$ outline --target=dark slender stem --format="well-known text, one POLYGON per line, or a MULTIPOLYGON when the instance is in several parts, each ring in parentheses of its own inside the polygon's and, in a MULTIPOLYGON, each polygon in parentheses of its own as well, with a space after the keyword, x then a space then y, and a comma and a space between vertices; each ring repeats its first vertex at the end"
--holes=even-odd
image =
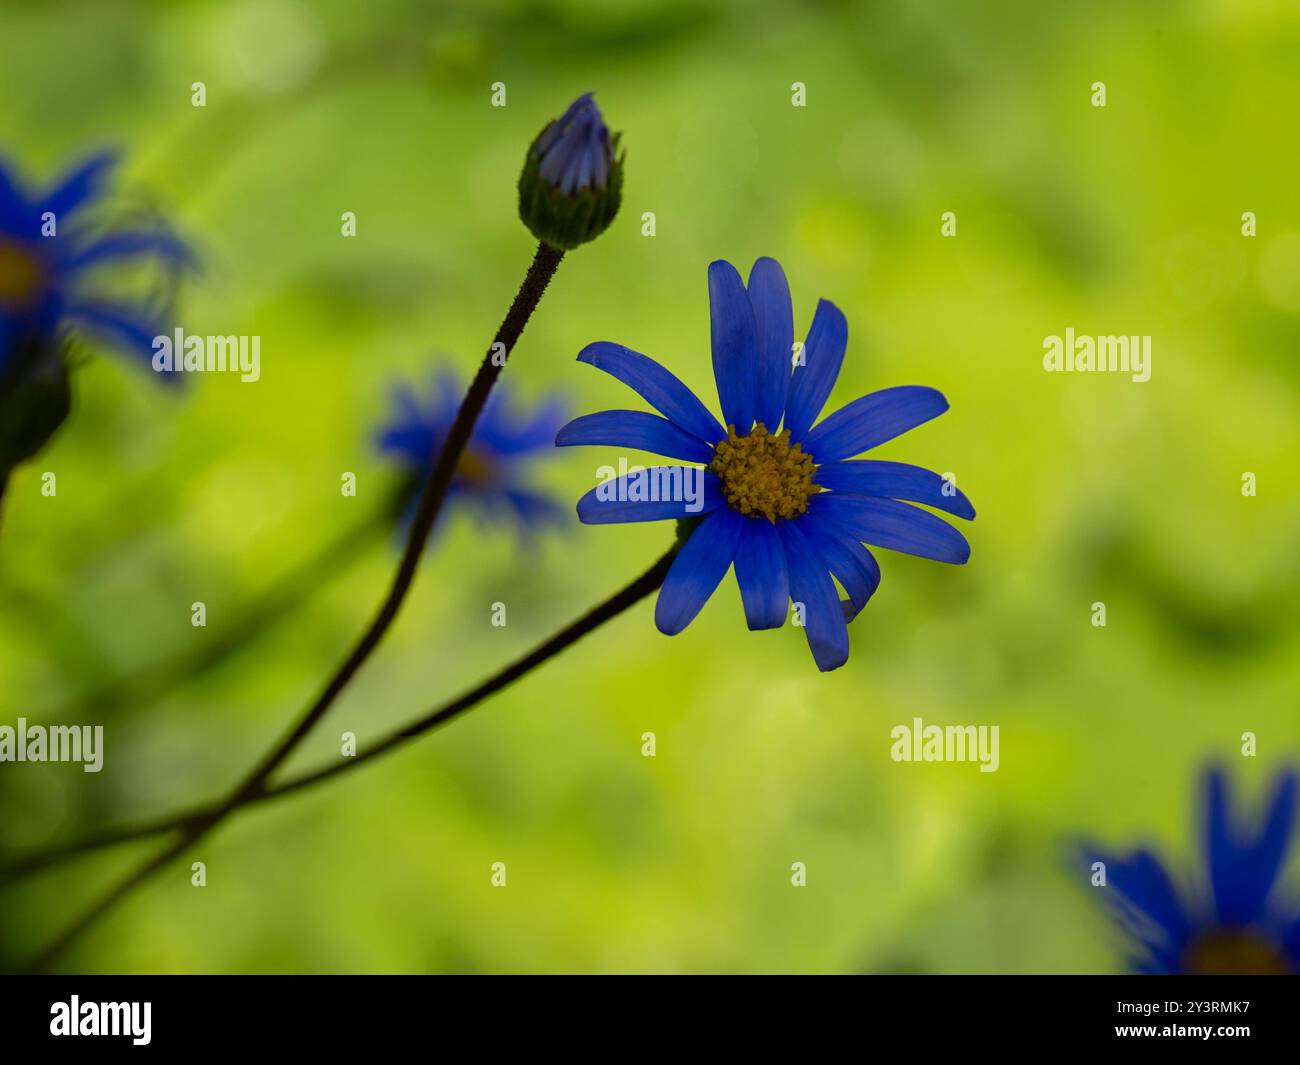
POLYGON ((372 747, 356 756, 290 779, 279 785, 265 789, 253 796, 251 801, 259 802, 301 790, 358 767, 447 724, 564 650, 601 625, 622 613, 653 592, 662 584, 680 547, 676 544, 637 579, 505 669, 459 697, 410 724, 390 734, 372 747))
POLYGON ((540 242, 531 266, 464 399, 424 487, 400 563, 389 591, 372 622, 314 701, 284 737, 257 764, 227 802, 232 807, 257 789, 299 744, 331 706, 381 642, 397 616, 415 576, 421 554, 438 515, 458 465, 489 394, 515 344, 563 258, 564 252, 540 242))
MULTIPOLYGON (((217 636, 194 649, 156 662, 125 677, 108 682, 48 715, 51 720, 77 720, 88 708, 102 711, 128 703, 137 710, 226 662, 277 622, 288 610, 303 601, 358 557, 356 551, 389 524, 397 503, 393 499, 355 525, 348 528, 297 569, 279 581, 217 636)), ((0 886, 84 853, 135 840, 143 839, 195 823, 210 810, 206 807, 125 828, 96 830, 79 840, 29 856, 0 868, 0 886)))
POLYGON ((5 499, 8 487, 9 473, 0 473, 0 529, 2 529, 5 512, 5 499))
MULTIPOLYGON (((301 790, 336 774, 356 768, 445 723, 570 646, 597 627, 620 614, 657 588, 662 582, 678 550, 674 547, 643 575, 493 677, 458 698, 382 739, 378 744, 354 758, 299 775, 277 786, 261 789, 240 805, 249 805, 301 790)), ((196 826, 212 815, 220 804, 212 803, 140 823, 93 834, 67 844, 21 858, 0 869, 0 885, 7 884, 71 858, 105 848, 196 826)))
POLYGON ((392 508, 386 506, 370 513, 358 523, 346 528, 306 561, 274 583, 251 606, 227 622, 210 637, 168 657, 162 657, 123 676, 106 681, 47 714, 50 720, 77 720, 92 711, 102 716, 128 704, 135 712, 155 702, 183 684, 188 684, 220 666, 261 637, 294 609, 360 557, 357 552, 391 521, 392 508))
POLYGON ((423 486, 423 490, 398 568, 388 593, 368 627, 319 694, 280 741, 271 748, 219 806, 190 825, 177 843, 140 867, 84 913, 34 960, 33 967, 38 971, 47 967, 114 905, 169 862, 172 857, 207 834, 230 812, 261 791, 266 781, 319 722, 381 642, 395 620, 417 572, 419 560, 474 427, 492 389, 518 339, 564 256, 564 251, 540 242, 524 279, 481 364, 423 486))
POLYGON ((131 825, 97 831, 67 843, 21 857, 0 868, 0 887, 8 886, 36 873, 89 853, 126 843, 150 838, 190 826, 199 822, 216 808, 215 803, 131 825))
POLYGON ((186 833, 135 870, 98 899, 53 941, 23 966, 19 972, 32 974, 43 972, 90 927, 109 912, 123 899, 190 846, 196 837, 186 833))
MULTIPOLYGON (((663 582, 680 548, 676 543, 641 576, 503 670, 457 698, 388 736, 361 754, 314 771, 310 771, 274 787, 264 787, 241 798, 233 807, 228 801, 120 832, 113 843, 182 828, 182 835, 108 891, 70 927, 26 966, 27 971, 43 971, 82 933, 124 897, 239 808, 304 790, 340 774, 350 772, 448 723, 554 657, 609 620, 613 619, 656 590, 663 582)), ((76 848, 64 848, 64 857, 107 844, 89 839, 76 848)), ((18 872, 33 871, 41 866, 29 861, 27 869, 15 868, 18 872)), ((40 865, 53 864, 54 857, 40 865)))

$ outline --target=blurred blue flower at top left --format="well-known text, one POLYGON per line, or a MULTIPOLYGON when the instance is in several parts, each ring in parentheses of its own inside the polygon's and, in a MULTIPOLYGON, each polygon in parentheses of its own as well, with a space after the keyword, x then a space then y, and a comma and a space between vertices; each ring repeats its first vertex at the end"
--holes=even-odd
POLYGON ((19 372, 24 352, 52 351, 63 336, 87 335, 149 364, 154 337, 170 330, 166 317, 177 269, 194 263, 189 248, 162 224, 112 226, 102 212, 102 201, 117 159, 113 153, 101 153, 85 159, 44 192, 32 193, 24 188, 13 169, 0 160, 0 384, 19 372), (148 261, 160 266, 156 291, 133 299, 122 295, 120 286, 109 287, 105 267, 114 271, 148 261))
MULTIPOLYGON (((517 402, 506 385, 497 385, 481 414, 457 467, 447 495, 448 505, 475 513, 482 524, 512 526, 522 537, 567 520, 568 511, 534 486, 531 479, 539 459, 555 453, 555 434, 568 418, 567 404, 555 396, 531 408, 517 402)), ((408 477, 402 501, 410 512, 418 500, 418 489, 455 421, 464 390, 455 372, 449 369, 438 372, 427 395, 423 396, 404 383, 393 389, 393 414, 376 438, 381 451, 404 466, 408 477)))

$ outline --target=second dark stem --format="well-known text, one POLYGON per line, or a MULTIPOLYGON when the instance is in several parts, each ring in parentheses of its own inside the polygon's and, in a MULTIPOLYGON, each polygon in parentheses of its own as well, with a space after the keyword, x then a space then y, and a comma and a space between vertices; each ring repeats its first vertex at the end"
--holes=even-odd
POLYGON ((38 972, 47 968, 91 926, 174 857, 206 835, 231 812, 261 790, 265 782, 313 729, 381 642, 396 618, 414 579, 423 550, 482 409, 513 348, 565 254, 543 242, 539 243, 530 267, 465 396, 424 487, 397 572, 382 605, 358 641, 313 702, 278 743, 267 752, 226 799, 191 825, 178 840, 127 876, 91 906, 28 965, 38 972))

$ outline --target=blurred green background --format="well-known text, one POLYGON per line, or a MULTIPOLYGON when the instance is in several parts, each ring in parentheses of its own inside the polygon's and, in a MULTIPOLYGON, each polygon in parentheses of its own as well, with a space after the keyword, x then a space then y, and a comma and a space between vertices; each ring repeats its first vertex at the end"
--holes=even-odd
MULTIPOLYGON (((123 191, 166 212, 203 253, 205 272, 184 289, 186 331, 261 335, 262 381, 208 376, 175 393, 118 356, 95 356, 78 374, 74 419, 11 486, 0 549, 0 719, 105 724, 106 767, 0 765, 0 849, 12 854, 217 795, 234 782, 312 694, 374 611, 396 562, 396 536, 380 534, 226 663, 150 703, 121 678, 219 637, 276 582, 376 509, 395 476, 372 446, 395 378, 424 378, 440 355, 468 374, 478 362, 533 252, 515 213, 515 182, 527 142, 578 93, 591 89, 628 150, 625 207, 609 234, 568 258, 506 371, 524 398, 564 391, 575 413, 639 404, 619 383, 573 361, 585 342, 612 338, 661 359, 717 409, 708 355, 707 262, 776 256, 788 270, 800 337, 820 296, 836 301, 850 320, 850 349, 831 406, 890 384, 928 383, 949 396, 951 412, 878 452, 955 475, 978 509, 968 567, 947 567, 881 551, 882 589, 854 625, 848 666, 819 676, 799 631, 748 633, 732 577, 681 637, 661 637, 646 602, 463 720, 382 763, 230 822, 100 924, 62 963, 65 969, 116 972, 366 971, 1096 972, 1120 967, 1119 944, 1087 887, 1062 871, 1063 844, 1081 832, 1119 848, 1147 841, 1193 869, 1195 779, 1208 759, 1226 761, 1251 799, 1298 748, 1300 217, 1297 210, 1299 12, 1283 0, 1118 3, 457 2, 317 0, 6 2, 0 10, 0 149, 36 184, 105 143, 127 152, 123 191), (1153 335, 1152 380, 1043 373, 1042 338, 1067 329, 1153 335), (1001 768, 891 762, 889 730, 912 720, 1001 726, 1001 768), (189 861, 207 862, 208 887, 190 887, 189 861), (1259 758, 1239 756, 1244 730, 1258 733, 1259 758), (342 472, 358 473, 358 498, 340 496, 342 472), (957 212, 958 236, 940 237, 941 212, 957 212), (357 212, 357 238, 338 235, 344 210, 357 212), (508 107, 489 107, 492 82, 506 82, 508 107), (44 470, 58 473, 58 497, 40 496, 44 470), (1241 212, 1257 213, 1258 237, 1241 236, 1241 212), (208 628, 190 627, 195 600, 207 603, 208 628), (207 83, 207 108, 190 106, 193 81, 207 83), (1106 82, 1108 106, 1090 106, 1092 82, 1106 82), (807 84, 807 108, 790 106, 793 81, 807 84), (1242 497, 1242 472, 1258 475, 1258 497, 1242 497), (495 861, 507 863, 508 887, 490 886, 495 861), (807 863, 807 887, 790 886, 794 861, 807 863), (658 757, 640 755, 645 731, 657 733, 658 757)), ((441 532, 395 631, 292 766, 331 761, 345 729, 366 740, 471 685, 639 573, 666 546, 671 526, 569 527, 527 548, 460 515, 441 532), (508 627, 489 624, 496 600, 508 603, 508 627)), ((12 967, 151 847, 104 852, 8 889, 0 906, 0 963, 12 967)), ((538 479, 570 508, 614 449, 571 449, 543 462, 538 479)))

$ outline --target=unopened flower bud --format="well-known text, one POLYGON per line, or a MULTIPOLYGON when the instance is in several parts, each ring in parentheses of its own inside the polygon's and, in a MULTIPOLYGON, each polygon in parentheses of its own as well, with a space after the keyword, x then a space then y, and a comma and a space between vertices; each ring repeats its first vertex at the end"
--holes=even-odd
POLYGON ((590 92, 574 100, 563 116, 549 123, 529 148, 519 183, 521 218, 536 238, 558 249, 570 250, 597 237, 612 223, 621 203, 623 157, 618 154, 619 134, 611 135, 590 92))

